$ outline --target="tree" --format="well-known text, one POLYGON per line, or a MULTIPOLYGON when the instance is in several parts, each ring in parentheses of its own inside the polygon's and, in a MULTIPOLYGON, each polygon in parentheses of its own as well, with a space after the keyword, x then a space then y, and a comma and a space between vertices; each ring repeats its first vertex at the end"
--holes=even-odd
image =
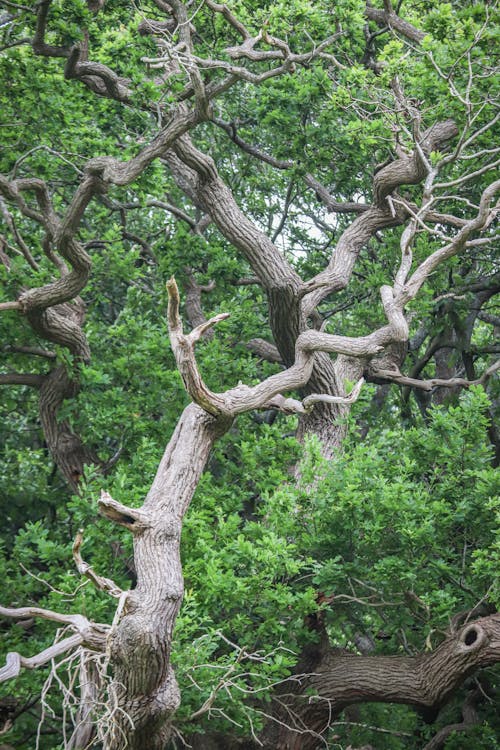
MULTIPOLYGON (((78 713, 63 746, 162 749, 173 740, 180 700, 171 642, 184 593, 179 544, 185 515, 217 443, 250 413, 256 430, 262 426, 274 459, 264 464, 282 481, 295 450, 283 439, 284 414, 298 417, 297 437, 307 448, 294 487, 284 491, 284 517, 276 509, 267 531, 255 531, 255 502, 244 510, 257 550, 256 569, 268 564, 274 572, 266 586, 279 584, 280 566, 284 580, 280 603, 294 615, 297 656, 284 655, 279 644, 280 622, 256 636, 255 651, 234 641, 235 619, 228 634, 199 623, 192 640, 224 672, 215 682, 206 673, 204 703, 186 718, 194 742, 205 748, 211 740, 197 737, 196 718, 209 717, 229 684, 249 698, 238 706, 249 723, 243 739, 228 731, 228 714, 221 710, 217 747, 316 748, 348 705, 375 702, 415 705, 429 720, 474 670, 500 661, 494 531, 487 524, 474 500, 476 492, 494 513, 493 478, 483 434, 487 430, 498 457, 498 438, 479 387, 488 385, 494 402, 495 345, 490 332, 499 327, 491 302, 500 282, 493 250, 499 181, 492 179, 499 150, 492 141, 497 123, 490 43, 495 39, 494 10, 489 3, 376 7, 352 0, 335 5, 303 2, 263 4, 42 0, 32 7, 4 0, 2 73, 6 147, 1 160, 2 337, 9 358, 0 382, 7 389, 6 459, 20 462, 25 448, 38 457, 24 460, 42 488, 43 505, 73 539, 73 555, 79 571, 96 585, 97 593, 88 595, 84 615, 57 612, 36 590, 20 589, 37 604, 24 607, 14 592, 1 615, 23 620, 43 617, 66 626, 65 636, 29 658, 11 650, 1 674, 6 679, 69 654, 79 664, 78 713), (457 504, 463 492, 462 521, 445 526, 449 535, 463 534, 461 594, 447 595, 446 606, 431 615, 413 580, 403 589, 408 600, 401 637, 393 652, 373 654, 376 621, 354 614, 344 636, 359 652, 338 653, 334 591, 300 586, 301 575, 318 566, 312 583, 330 587, 338 580, 339 560, 327 550, 328 524, 319 511, 303 513, 319 528, 316 541, 293 521, 304 509, 298 491, 321 506, 327 486, 346 509, 354 507, 331 476, 337 470, 349 489, 354 477, 342 462, 348 454, 365 472, 373 467, 355 447, 348 448, 348 413, 358 399, 360 430, 371 434, 397 410, 404 421, 415 420, 414 400, 425 419, 406 453, 404 483, 389 469, 402 439, 384 433, 374 444, 388 467, 387 480, 400 488, 397 497, 388 492, 368 537, 342 554, 343 571, 356 546, 367 556, 381 554, 386 565, 372 575, 359 566, 363 582, 398 576, 391 555, 373 541, 383 528, 414 551, 405 560, 422 560, 428 545, 440 575, 426 582, 438 589, 461 561, 453 543, 440 560, 425 502, 444 518, 449 512, 432 479, 433 471, 456 472, 461 490, 449 479, 457 504), (122 536, 113 540, 114 564, 121 579, 118 585, 82 560, 80 524, 90 524, 95 510, 89 502, 99 484, 99 512, 133 538, 133 559, 122 536), (183 400, 180 380, 161 360, 162 281, 173 273, 184 282, 184 325, 181 294, 173 277, 168 282, 168 333, 178 372, 191 401, 180 414, 149 490, 142 493, 160 436, 183 400), (406 532, 383 514, 397 514, 400 500, 416 493, 415 515, 428 524, 421 550, 410 503, 405 506, 406 532), (37 395, 40 431, 16 442, 37 395), (429 653, 417 653, 406 630, 422 625, 423 612, 429 653), (473 386, 471 398, 447 413, 434 409, 450 396, 473 386), (462 589, 466 566, 474 559, 480 588, 462 589), (457 616, 438 646, 430 625, 457 616), (112 616, 98 597, 103 590, 119 601, 112 616), (438 461, 440 430, 453 445, 438 461), (220 312, 207 320, 203 293, 220 312), (415 478, 415 465, 433 489, 430 495, 415 478), (66 492, 50 470, 52 461, 66 482, 66 492), (209 340, 198 363, 194 345, 209 340), (211 329, 220 322, 225 348, 211 329), (290 537, 278 537, 288 518, 290 537), (257 677, 242 663, 258 663, 257 677), (305 545, 293 560, 292 545, 305 545), (261 551, 276 544, 276 556, 261 551)), ((61 551, 39 521, 42 509, 11 479, 9 491, 27 509, 33 524, 22 531, 21 515, 9 510, 15 555, 36 546, 33 563, 53 570, 61 551)), ((463 721, 442 727, 427 747, 442 747, 451 731, 468 727, 478 694, 465 697, 463 721)), ((72 578, 66 571, 57 591, 52 586, 53 605, 70 590, 72 578)), ((96 563, 107 531, 89 532, 96 563)), ((372 594, 352 592, 352 604, 369 605, 372 594)), ((258 478, 261 460, 257 451, 246 453, 258 478)), ((355 529, 367 522, 357 505, 355 529)), ((250 554, 243 538, 234 555, 250 554)), ((211 468, 216 482, 223 454, 211 468)), ((344 523, 329 511, 334 530, 344 523)), ((254 627, 267 618, 254 611, 254 627)), ((372 590, 383 601, 381 581, 372 590)))

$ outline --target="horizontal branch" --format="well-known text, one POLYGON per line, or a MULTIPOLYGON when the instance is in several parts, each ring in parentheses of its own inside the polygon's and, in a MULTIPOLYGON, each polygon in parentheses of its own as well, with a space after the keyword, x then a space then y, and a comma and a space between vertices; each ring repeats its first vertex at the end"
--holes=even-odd
POLYGON ((71 636, 54 644, 33 657, 24 657, 14 651, 7 654, 6 664, 0 671, 0 682, 17 676, 22 668, 35 669, 71 649, 83 645, 95 651, 101 652, 105 650, 106 640, 109 629, 108 625, 92 622, 82 615, 64 615, 54 611, 37 607, 7 608, 0 605, 0 616, 16 619, 25 619, 38 617, 71 627, 76 632, 71 636))
POLYGON ((20 310, 21 308, 21 304, 16 300, 17 301, 12 301, 1 303, 0 304, 0 311, 5 310, 20 310))
POLYGON ((0 616, 16 619, 25 619, 33 617, 37 617, 56 622, 60 624, 69 625, 79 632, 84 634, 91 627, 91 623, 85 616, 78 614, 73 615, 69 614, 65 615, 44 608, 34 607, 9 608, 0 606, 0 616))
POLYGON ((49 359, 56 359, 57 356, 55 352, 38 347, 32 346, 25 346, 8 345, 3 350, 7 352, 11 352, 17 354, 25 354, 30 355, 37 356, 49 359))
POLYGON ((44 376, 30 373, 7 373, 5 374, 0 374, 0 385, 23 385, 36 388, 40 388, 44 381, 44 376))
POLYGON ((344 397, 321 394, 311 394, 304 398, 303 402, 302 402, 306 412, 311 410, 315 403, 341 404, 348 405, 355 403, 359 396, 363 385, 366 379, 361 378, 355 385, 350 394, 344 397))
POLYGON ((469 380, 457 377, 448 379, 436 378, 421 380, 403 375, 399 370, 394 370, 380 369, 373 367, 371 371, 371 376, 377 380, 382 380, 386 382, 391 382, 425 391, 431 391, 438 387, 443 388, 451 388, 460 387, 467 388, 477 385, 484 385, 500 368, 500 360, 499 360, 487 369, 480 378, 473 380, 469 380))
POLYGON ((83 640, 82 636, 78 634, 74 634, 54 644, 32 657, 24 657, 16 652, 8 652, 6 656, 6 663, 4 667, 0 669, 0 682, 17 677, 19 675, 22 668, 31 669, 35 669, 41 666, 63 654, 76 648, 82 644, 83 640))
POLYGON ((433 651, 415 656, 360 655, 328 649, 312 675, 294 675, 283 686, 283 697, 281 705, 285 708, 288 720, 280 731, 279 740, 275 745, 294 747, 293 739, 302 733, 304 725, 323 734, 337 715, 349 705, 370 702, 407 704, 420 709, 437 709, 448 701, 462 682, 477 669, 500 662, 500 614, 497 613, 468 624, 457 633, 447 638, 433 651))

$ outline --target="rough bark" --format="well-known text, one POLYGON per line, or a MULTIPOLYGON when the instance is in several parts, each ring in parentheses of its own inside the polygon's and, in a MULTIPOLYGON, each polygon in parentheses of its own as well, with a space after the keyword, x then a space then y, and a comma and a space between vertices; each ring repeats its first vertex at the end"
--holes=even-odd
MULTIPOLYGON (((195 148, 186 134, 198 124, 212 118, 209 100, 241 79, 256 84, 274 75, 293 73, 293 65, 308 64, 334 40, 332 36, 302 55, 293 54, 286 42, 271 37, 265 29, 254 38, 225 6, 206 0, 207 8, 222 15, 244 42, 224 51, 231 62, 194 57, 192 33, 194 24, 180 0, 156 0, 156 7, 168 16, 167 28, 179 28, 180 47, 168 47, 174 58, 181 51, 187 84, 175 103, 139 105, 165 121, 154 138, 127 162, 106 155, 89 161, 62 219, 55 214, 48 186, 40 179, 8 180, 0 176, 0 192, 28 219, 39 224, 45 232, 43 250, 60 274, 43 286, 23 291, 15 301, 2 303, 0 309, 24 313, 32 327, 45 338, 68 348, 77 364, 88 360, 88 350, 77 300, 90 274, 90 258, 76 239, 79 224, 92 198, 114 186, 129 186, 157 157, 167 161, 181 189, 203 210, 248 263, 268 297, 271 331, 286 370, 251 388, 242 384, 224 393, 212 393, 204 383, 194 360, 194 344, 219 318, 205 322, 196 306, 187 302, 195 327, 188 337, 183 334, 177 307, 169 310, 171 339, 180 373, 194 403, 185 410, 164 455, 148 496, 140 509, 130 508, 103 494, 101 512, 133 534, 137 587, 123 595, 109 638, 108 651, 113 678, 109 702, 109 730, 103 739, 105 750, 162 750, 170 735, 172 717, 180 701, 170 661, 172 631, 183 594, 179 547, 182 521, 215 440, 227 430, 234 416, 252 409, 273 408, 302 415, 301 433, 314 432, 322 439, 328 456, 343 438, 343 420, 353 399, 345 395, 346 380, 359 380, 365 370, 402 383, 398 369, 409 332, 403 310, 438 265, 466 247, 470 236, 494 218, 490 206, 498 182, 485 189, 477 215, 471 221, 434 214, 434 221, 447 221, 460 231, 419 265, 409 278, 412 262, 408 241, 393 287, 382 287, 382 304, 389 323, 363 337, 333 336, 309 327, 318 323, 317 306, 328 296, 347 287, 360 252, 377 231, 403 224, 414 210, 396 195, 401 185, 416 185, 432 176, 427 157, 433 150, 441 151, 458 130, 450 120, 418 133, 418 117, 414 116, 414 152, 401 154, 377 172, 373 181, 373 205, 334 202, 310 174, 304 179, 335 212, 353 211, 358 216, 339 238, 327 267, 313 278, 303 281, 270 239, 245 215, 220 177, 212 159, 195 148), (300 388, 303 401, 283 397, 282 392, 300 388), (22 197, 25 190, 35 195, 36 209, 22 197), (254 73, 250 63, 265 62, 263 73, 254 73), (243 57, 245 68, 232 64, 243 57), (206 83, 200 71, 210 72, 206 83), (257 48, 263 39, 267 49, 257 48), (217 68, 226 78, 217 78, 217 68)), ((401 702, 423 707, 440 705, 472 669, 500 660, 498 614, 467 626, 432 653, 413 658, 360 656, 332 652, 324 631, 318 628, 319 643, 305 649, 288 686, 289 704, 282 691, 275 718, 285 716, 286 722, 271 724, 262 735, 268 748, 295 750, 316 747, 333 716, 349 704, 364 701, 401 702)), ((12 382, 40 386, 41 416, 50 449, 71 481, 75 481, 88 457, 67 423, 57 421, 58 408, 78 387, 77 378, 58 366, 41 382, 36 375, 7 374, 12 382)), ((46 42, 50 0, 42 0, 36 6, 36 29, 31 44, 35 54, 64 59, 66 79, 75 79, 100 96, 133 105, 132 85, 105 65, 88 61, 88 38, 78 47, 55 46, 46 42)), ((34 668, 80 644, 103 650, 103 632, 91 633, 84 617, 63 618, 52 613, 49 619, 72 625, 79 632, 30 660, 11 653, 0 677, 17 676, 21 667, 34 668)), ((419 43, 423 34, 399 18, 386 1, 383 11, 367 8, 366 17, 419 43)), ((74 743, 89 735, 89 715, 82 705, 82 734, 74 743)), ((102 8, 103 0, 87 0, 92 11, 102 8)), ((408 103, 397 96, 398 105, 409 115, 408 103)), ((34 257, 24 248, 23 254, 33 268, 34 257)), ((29 615, 45 616, 33 607, 29 615)), ((290 168, 290 163, 275 164, 280 169, 290 168)))
POLYGON ((110 635, 109 646, 113 677, 110 704, 114 719, 104 746, 106 750, 145 750, 163 750, 170 734, 169 720, 179 705, 180 695, 170 661, 172 631, 183 596, 183 581, 179 550, 182 521, 214 443, 230 426, 231 421, 224 417, 215 418, 193 404, 185 409, 161 461, 154 481, 142 507, 138 510, 129 509, 109 500, 101 503, 102 512, 134 533, 134 556, 137 573, 137 587, 127 594, 122 616, 110 635))
MULTIPOLYGON (((377 231, 403 223, 408 212, 395 208, 388 199, 399 186, 420 183, 426 176, 425 154, 442 147, 459 132, 454 122, 449 120, 437 124, 423 133, 415 151, 388 164, 375 175, 373 184, 374 204, 358 216, 339 238, 327 268, 305 284, 269 238, 254 225, 240 209, 227 185, 221 179, 212 159, 195 148, 188 136, 181 137, 165 158, 178 185, 194 203, 209 216, 227 240, 242 252, 267 295, 271 330, 282 361, 289 367, 294 361, 297 337, 306 330, 317 305, 328 295, 345 288, 351 277, 356 259, 364 246, 377 231)), ((344 438, 348 407, 323 403, 301 419, 298 436, 302 439, 308 434, 319 435, 326 458, 333 455, 344 438)), ((364 371, 358 362, 333 362, 329 356, 317 353, 310 380, 300 393, 305 396, 312 392, 343 396, 345 379, 357 381, 364 371)))
POLYGON ((281 698, 277 718, 287 717, 286 725, 269 723, 261 739, 269 750, 313 750, 323 746, 323 738, 331 721, 348 705, 365 702, 401 703, 423 709, 438 709, 447 702, 460 683, 475 670, 498 661, 500 654, 500 614, 495 614, 468 624, 433 651, 413 657, 397 656, 360 656, 317 647, 316 662, 312 662, 314 673, 301 677, 297 675, 290 684, 289 693, 296 693, 295 698, 281 698))

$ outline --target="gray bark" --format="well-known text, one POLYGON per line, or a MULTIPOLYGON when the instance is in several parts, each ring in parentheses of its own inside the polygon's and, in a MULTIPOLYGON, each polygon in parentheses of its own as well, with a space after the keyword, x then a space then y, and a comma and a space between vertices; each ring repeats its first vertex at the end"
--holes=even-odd
POLYGON ((186 408, 167 447, 150 490, 142 507, 136 511, 114 503, 101 508, 108 517, 129 528, 134 535, 134 556, 137 573, 137 587, 127 595, 122 617, 114 627, 109 639, 110 656, 114 679, 111 692, 110 709, 115 709, 111 731, 104 744, 105 750, 145 750, 163 750, 170 734, 170 720, 180 702, 180 695, 170 661, 172 632, 183 595, 183 581, 179 547, 182 522, 215 440, 229 428, 231 421, 223 417, 215 418, 193 404, 186 408))

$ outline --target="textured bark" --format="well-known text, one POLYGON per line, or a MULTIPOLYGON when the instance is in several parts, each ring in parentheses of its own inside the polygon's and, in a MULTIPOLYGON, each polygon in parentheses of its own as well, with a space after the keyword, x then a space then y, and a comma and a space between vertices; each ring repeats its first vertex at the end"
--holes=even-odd
MULTIPOLYGON (((215 282, 205 285, 198 284, 194 275, 191 269, 186 269, 186 278, 184 283, 185 291, 185 311, 189 321, 190 325, 194 328, 206 322, 206 318, 203 311, 201 298, 203 292, 211 292, 215 287, 215 282)), ((207 330, 204 335, 208 339, 213 338, 213 330, 207 330)))
MULTIPOLYGON (((195 328, 188 337, 170 307, 171 339, 180 372, 194 403, 185 410, 167 448, 150 491, 141 509, 128 508, 106 495, 101 499, 101 512, 133 533, 137 587, 123 595, 107 645, 113 677, 109 702, 110 730, 104 738, 104 750, 162 750, 170 735, 172 718, 180 699, 170 660, 172 631, 183 594, 179 547, 182 521, 215 440, 227 430, 233 417, 245 411, 270 407, 301 414, 300 435, 313 432, 323 440, 325 455, 330 456, 343 438, 350 400, 344 396, 346 380, 360 380, 366 370, 392 372, 402 363, 408 330, 403 310, 438 265, 467 246, 468 237, 494 219, 490 205, 498 183, 484 191, 478 213, 472 221, 434 214, 434 221, 449 221, 458 231, 445 245, 425 259, 410 277, 411 253, 405 255, 393 287, 382 287, 382 302, 388 323, 366 336, 345 337, 326 334, 319 330, 317 306, 330 295, 347 287, 361 250, 377 231, 400 225, 410 217, 412 206, 402 206, 396 191, 403 185, 416 185, 431 176, 427 156, 458 133, 453 121, 442 122, 419 135, 418 112, 413 119, 415 148, 382 167, 374 176, 372 206, 335 202, 311 174, 304 179, 333 211, 352 211, 358 216, 338 239, 328 266, 313 278, 303 281, 270 239, 245 215, 220 177, 212 159, 195 148, 186 133, 212 117, 208 100, 242 79, 256 84, 274 75, 293 74, 293 65, 307 65, 333 42, 333 36, 301 55, 293 54, 286 42, 272 38, 264 28, 255 39, 225 6, 206 0, 206 8, 222 15, 244 42, 224 51, 231 62, 194 57, 192 32, 195 23, 180 0, 156 0, 156 7, 168 17, 166 29, 178 28, 180 45, 169 50, 182 58, 187 84, 175 103, 139 104, 162 122, 156 136, 127 162, 105 155, 86 162, 81 180, 63 217, 57 216, 50 198, 52 187, 38 179, 0 180, 0 192, 29 220, 38 223, 44 231, 43 250, 60 274, 43 286, 22 291, 17 301, 1 303, 0 310, 22 312, 39 335, 68 349, 77 365, 88 360, 89 350, 82 328, 83 314, 78 297, 90 274, 90 258, 75 237, 81 220, 92 198, 113 186, 126 186, 142 174, 155 158, 163 158, 169 165, 178 184, 241 254, 267 295, 272 335, 285 370, 253 387, 240 385, 223 394, 212 393, 204 384, 194 358, 194 343, 215 321, 204 322, 195 283, 189 290, 186 309, 195 328), (313 391, 331 398, 308 413, 307 396, 313 391), (282 392, 300 388, 304 402, 284 398, 282 392), (253 73, 253 62, 265 62, 263 73, 253 73), (243 57, 244 68, 232 63, 243 57), (216 68, 229 74, 219 79, 216 68), (25 201, 25 190, 35 197, 25 201)), ((439 706, 472 669, 500 660, 499 615, 470 624, 432 653, 413 658, 348 655, 332 651, 318 615, 310 623, 318 632, 318 643, 304 649, 295 674, 279 696, 289 693, 288 707, 281 701, 274 716, 284 719, 267 727, 262 738, 268 748, 295 750, 317 747, 333 716, 353 702, 372 701, 410 703, 420 707, 439 706)), ((66 422, 57 420, 60 404, 78 391, 78 377, 61 366, 53 369, 45 379, 15 373, 6 376, 11 381, 40 387, 40 413, 49 448, 65 475, 75 486, 85 462, 92 459, 66 422)), ((64 59, 66 79, 75 79, 98 95, 133 105, 133 86, 106 65, 88 60, 89 36, 72 48, 47 44, 50 0, 40 0, 35 9, 37 23, 31 47, 36 54, 64 59)), ((12 655, 2 674, 17 677, 21 666, 36 667, 71 647, 85 643, 85 635, 79 632, 31 660, 12 655)), ((366 17, 419 43, 424 35, 397 15, 386 1, 383 11, 367 6, 366 17)), ((74 737, 75 746, 89 737, 90 722, 83 698, 81 734, 74 737)), ((411 110, 403 96, 395 95, 403 115, 411 110)), ((104 0, 87 0, 88 8, 99 11, 104 0)), ((289 169, 291 163, 266 159, 279 169, 289 169)), ((190 218, 177 210, 177 215, 197 231, 190 218)), ((91 646, 102 648, 102 631, 91 646)), ((23 255, 33 267, 34 260, 25 247, 23 255)), ((262 154, 245 144, 244 149, 260 158, 262 154)), ((156 28, 166 41, 165 26, 156 28)), ((233 140, 244 147, 233 131, 233 140)))
POLYGON ((400 703, 423 709, 438 709, 447 702, 460 683, 476 669, 498 662, 500 658, 500 613, 467 624, 455 635, 445 640, 435 651, 414 657, 396 656, 361 656, 343 653, 319 645, 311 663, 314 671, 310 676, 298 676, 308 662, 302 663, 289 687, 289 693, 296 693, 296 697, 289 700, 287 710, 280 708, 279 717, 287 716, 287 726, 270 723, 260 739, 269 750, 314 750, 324 745, 323 736, 328 729, 329 723, 348 705, 365 702, 400 703))
POLYGON ((264 360, 282 365, 282 358, 276 346, 272 343, 260 338, 253 338, 246 343, 246 348, 254 354, 264 360))
POLYGON ((417 44, 421 42, 425 36, 424 32, 418 29, 408 22, 400 17, 393 11, 382 10, 374 8, 368 2, 365 12, 367 18, 374 21, 383 28, 388 27, 396 31, 417 44))
POLYGON ((40 389, 39 402, 40 420, 49 452, 62 474, 73 489, 77 491, 79 480, 83 474, 85 465, 98 462, 96 454, 82 442, 81 438, 72 430, 68 420, 59 420, 58 415, 61 407, 66 399, 74 398, 80 390, 78 371, 80 364, 90 361, 90 350, 82 327, 85 313, 83 302, 78 297, 73 304, 61 304, 41 310, 37 309, 28 313, 28 319, 34 330, 46 339, 63 346, 69 350, 73 356, 73 366, 61 365, 56 367, 46 376, 40 389))
POLYGON ((50 455, 65 478, 74 490, 77 490, 79 481, 83 474, 85 465, 97 462, 97 457, 93 451, 83 443, 80 437, 72 430, 68 420, 58 420, 58 412, 66 399, 74 398, 79 390, 79 384, 69 376, 65 365, 60 365, 44 378, 44 382, 40 389, 39 402, 40 419, 44 435, 50 455))
POLYGON ((179 549, 182 522, 215 440, 230 427, 230 419, 212 417, 193 403, 186 408, 167 447, 150 490, 141 509, 127 516, 127 509, 117 510, 102 509, 107 515, 129 527, 134 534, 134 555, 137 572, 137 587, 127 595, 122 617, 115 626, 109 639, 110 659, 113 675, 110 704, 114 717, 110 733, 104 744, 105 750, 145 750, 163 750, 170 733, 169 721, 180 703, 180 695, 170 661, 172 631, 183 596, 183 581, 179 549), (140 521, 130 521, 135 516, 140 517, 140 521))
MULTIPOLYGON (((270 239, 253 224, 238 206, 231 192, 219 176, 213 160, 195 148, 188 136, 181 137, 165 158, 178 185, 198 207, 208 214, 227 240, 240 250, 267 293, 271 331, 282 361, 288 367, 295 361, 297 337, 308 329, 310 317, 315 313, 315 308, 326 296, 347 286, 360 251, 378 230, 401 224, 407 217, 406 211, 394 209, 388 200, 392 192, 402 185, 420 183, 428 173, 421 155, 443 146, 458 133, 455 123, 448 120, 427 130, 421 137, 418 150, 393 161, 375 175, 373 184, 374 204, 358 216, 339 238, 327 268, 305 284, 270 239)), ((326 458, 333 455, 344 437, 348 407, 323 403, 301 419, 299 437, 314 434, 320 437, 326 458)), ((317 353, 309 382, 301 392, 301 397, 316 392, 337 396, 345 395, 344 380, 358 380, 363 371, 359 363, 333 362, 328 355, 317 353)))

